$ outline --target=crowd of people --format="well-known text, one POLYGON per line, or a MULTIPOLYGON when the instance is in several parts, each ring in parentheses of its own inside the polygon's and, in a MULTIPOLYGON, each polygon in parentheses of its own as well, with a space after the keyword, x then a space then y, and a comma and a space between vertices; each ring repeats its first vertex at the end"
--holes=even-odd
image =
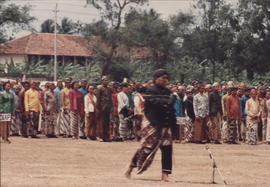
MULTIPOLYGON (((58 80, 56 84, 52 83, 46 83, 44 89, 39 88, 39 82, 32 81, 28 82, 13 81, 1 83, 0 88, 0 114, 11 114, 11 121, 5 123, 1 122, 1 135, 4 142, 10 143, 9 136, 19 136, 27 138, 38 138, 43 134, 49 138, 56 138, 60 137, 67 138, 106 142, 117 141, 140 141, 143 132, 141 131, 144 112, 145 98, 149 97, 145 90, 153 85, 153 80, 146 83, 132 82, 125 82, 121 83, 109 81, 107 76, 102 77, 100 85, 90 83, 86 81, 75 81, 70 78, 63 80, 58 80)), ((236 83, 232 82, 224 83, 215 83, 211 84, 195 81, 188 85, 179 83, 169 84, 166 86, 171 92, 171 97, 173 98, 174 114, 176 118, 176 125, 172 127, 173 140, 177 143, 195 143, 199 144, 210 143, 219 144, 224 143, 233 144, 246 143, 252 145, 256 145, 258 141, 265 143, 270 144, 270 89, 266 87, 255 87, 247 86, 242 83, 236 83)), ((163 115, 158 110, 155 115, 163 115)))

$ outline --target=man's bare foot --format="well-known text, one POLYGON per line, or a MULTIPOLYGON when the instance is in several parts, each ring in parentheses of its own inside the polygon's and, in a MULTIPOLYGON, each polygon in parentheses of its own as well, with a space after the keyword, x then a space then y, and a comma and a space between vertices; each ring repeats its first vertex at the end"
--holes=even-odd
POLYGON ((170 178, 168 174, 164 173, 162 173, 162 175, 161 180, 165 182, 176 182, 174 180, 170 178))
POLYGON ((131 174, 133 169, 132 167, 128 167, 127 171, 125 173, 125 177, 129 179, 131 178, 131 174))

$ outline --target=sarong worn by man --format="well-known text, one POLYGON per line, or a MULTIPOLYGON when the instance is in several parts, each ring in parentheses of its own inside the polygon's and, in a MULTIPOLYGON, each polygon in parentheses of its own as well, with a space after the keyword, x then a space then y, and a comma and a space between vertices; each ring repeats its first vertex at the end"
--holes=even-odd
POLYGON ((112 108, 112 94, 111 90, 108 86, 108 79, 105 75, 103 78, 102 76, 102 87, 98 88, 96 97, 97 97, 96 107, 98 111, 98 119, 97 130, 97 134, 100 139, 104 141, 109 141, 110 137, 109 127, 110 119, 110 115, 112 108))
POLYGON ((44 120, 45 126, 45 135, 48 137, 55 137, 55 133, 56 119, 57 115, 56 110, 57 112, 56 99, 54 93, 52 90, 49 90, 44 93, 44 116, 45 122, 44 120))
POLYGON ((203 93, 204 92, 204 88, 202 86, 200 89, 200 92, 194 96, 193 103, 194 111, 196 118, 195 122, 194 135, 194 141, 197 143, 202 143, 202 141, 210 139, 209 138, 207 132, 207 126, 209 111, 209 105, 208 96, 203 93))
POLYGON ((233 88, 232 93, 227 99, 226 102, 227 107, 228 127, 229 132, 228 141, 229 144, 236 144, 237 134, 237 126, 239 122, 240 116, 240 100, 238 96, 236 94, 236 89, 233 88))
POLYGON ((68 82, 65 83, 66 87, 62 90, 61 91, 61 105, 60 118, 59 133, 67 137, 71 135, 71 131, 70 114, 70 101, 69 94, 71 90, 69 86, 70 86, 70 83, 68 82))
MULTIPOLYGON (((266 136, 266 140, 268 143, 269 145, 270 143, 270 99, 268 99, 266 103, 267 111, 268 112, 267 115, 267 125, 266 136)), ((270 98, 270 92, 268 93, 269 95, 270 98)))
POLYGON ((251 93, 251 97, 246 103, 246 107, 245 107, 247 115, 246 123, 247 125, 246 139, 246 143, 251 145, 255 145, 257 144, 258 136, 258 129, 259 117, 261 113, 260 104, 256 97, 256 93, 253 92, 257 92, 254 90, 252 90, 251 93), (253 93, 253 97, 252 96, 253 93))
POLYGON ((216 143, 220 143, 221 137, 221 118, 222 112, 221 97, 218 92, 218 88, 219 86, 216 82, 213 86, 213 90, 214 89, 209 95, 209 111, 210 121, 210 125, 209 129, 210 139, 216 143))
POLYGON ((35 89, 36 85, 36 83, 32 83, 31 88, 25 92, 24 102, 25 106, 25 110, 27 113, 27 135, 30 137, 36 137, 38 128, 39 115, 40 109, 40 105, 39 92, 35 89))
POLYGON ((176 119, 174 107, 174 100, 172 94, 170 90, 166 88, 163 81, 167 81, 168 77, 166 72, 161 71, 155 73, 154 78, 155 85, 147 89, 146 91, 143 120, 142 119, 141 140, 141 147, 137 151, 133 157, 130 165, 125 175, 128 177, 130 177, 133 168, 138 168, 138 174, 140 174, 147 170, 150 166, 158 149, 161 149, 162 175, 162 180, 168 181, 168 174, 172 173, 172 130, 176 124, 176 119))

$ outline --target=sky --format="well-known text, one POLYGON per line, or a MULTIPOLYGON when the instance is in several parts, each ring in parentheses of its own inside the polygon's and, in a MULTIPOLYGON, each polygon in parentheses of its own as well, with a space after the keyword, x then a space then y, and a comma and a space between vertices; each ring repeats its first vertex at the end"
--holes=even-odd
MULTIPOLYGON (((75 21, 79 21, 83 23, 90 23, 96 20, 100 20, 100 15, 98 11, 90 5, 86 5, 86 0, 9 0, 9 2, 14 3, 18 5, 31 5, 32 9, 30 14, 38 19, 31 24, 37 31, 41 29, 40 28, 41 23, 47 19, 54 19, 54 15, 53 11, 57 2, 59 12, 58 13, 58 23, 62 18, 67 17, 75 21)), ((163 19, 167 18, 171 15, 175 14, 180 11, 194 13, 194 9, 192 7, 194 4, 194 0, 149 0, 149 2, 141 8, 148 9, 153 8, 159 13, 163 19)), ((17 38, 25 35, 31 33, 28 31, 20 31, 14 36, 17 38)), ((230 3, 234 3, 238 0, 225 0, 230 3)))

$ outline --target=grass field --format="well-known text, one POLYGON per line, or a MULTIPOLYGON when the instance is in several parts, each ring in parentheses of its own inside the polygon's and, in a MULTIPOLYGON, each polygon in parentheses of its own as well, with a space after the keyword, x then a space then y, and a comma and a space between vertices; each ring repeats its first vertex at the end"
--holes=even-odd
MULTIPOLYGON (((216 172, 216 180, 218 184, 210 184, 212 174, 211 161, 204 145, 190 144, 174 144, 173 165, 173 172, 172 177, 176 181, 172 183, 160 182, 161 173, 160 152, 159 150, 152 165, 146 172, 141 175, 134 174, 131 179, 126 179, 123 174, 131 158, 140 144, 137 142, 103 142, 80 140, 74 140, 61 138, 53 139, 48 139, 43 137, 40 139, 26 139, 18 137, 11 137, 12 144, 5 144, 1 143, 1 187, 10 186, 88 186, 115 186, 127 187, 134 186, 153 187, 162 186, 213 187, 223 186, 222 181, 216 172)), ((209 145, 213 154, 216 158, 217 164, 227 181, 229 186, 258 187, 270 187, 270 146, 264 144, 255 146, 243 145, 223 145, 209 145)))

